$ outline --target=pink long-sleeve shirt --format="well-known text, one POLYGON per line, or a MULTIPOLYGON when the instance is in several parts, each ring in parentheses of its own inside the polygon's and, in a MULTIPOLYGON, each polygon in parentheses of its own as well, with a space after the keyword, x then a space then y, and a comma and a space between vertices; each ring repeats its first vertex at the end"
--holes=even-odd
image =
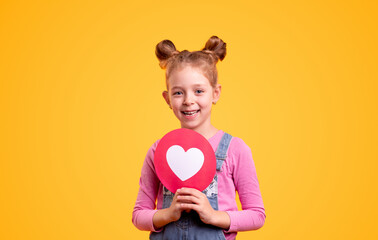
MULTIPOLYGON (((255 230, 261 228, 264 224, 266 216, 258 181, 255 167, 250 148, 239 138, 233 136, 227 153, 227 157, 222 166, 221 171, 217 172, 218 176, 218 204, 219 210, 227 212, 230 217, 231 223, 229 229, 223 231, 227 240, 234 239, 238 231, 255 230), (238 210, 235 198, 236 191, 238 191, 240 201, 243 210, 238 210)), ((160 140, 157 140, 150 148, 147 153, 142 169, 140 180, 140 186, 136 202, 132 216, 132 222, 139 230, 156 231, 161 231, 161 229, 155 229, 153 225, 153 216, 157 210, 162 208, 163 198, 163 186, 158 178, 156 174, 153 160, 155 150, 160 140)), ((215 151, 223 135, 224 131, 220 130, 208 140, 215 151)))

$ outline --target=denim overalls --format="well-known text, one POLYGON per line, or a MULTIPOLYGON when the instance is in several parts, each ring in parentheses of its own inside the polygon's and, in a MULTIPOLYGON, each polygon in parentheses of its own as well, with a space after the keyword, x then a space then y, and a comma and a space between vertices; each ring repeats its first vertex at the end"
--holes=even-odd
MULTIPOLYGON (((225 240, 225 237, 221 228, 203 223, 200 219, 198 214, 194 211, 187 212, 183 211, 180 220, 167 224, 161 232, 151 232, 150 237, 151 240, 175 240, 179 239, 186 240, 225 240)), ((224 133, 215 153, 216 159, 216 170, 220 171, 223 163, 226 158, 228 149, 232 136, 226 133, 224 133)), ((218 210, 218 187, 217 174, 215 174, 214 178, 208 187, 203 192, 207 197, 211 206, 216 210, 218 210)), ((174 194, 164 187, 163 188, 163 209, 170 207, 174 194)))

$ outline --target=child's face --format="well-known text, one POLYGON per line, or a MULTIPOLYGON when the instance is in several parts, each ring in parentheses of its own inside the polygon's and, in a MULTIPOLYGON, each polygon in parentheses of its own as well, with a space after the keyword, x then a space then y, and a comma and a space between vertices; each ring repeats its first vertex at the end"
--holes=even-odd
POLYGON ((163 96, 168 104, 172 109, 175 115, 181 123, 181 127, 196 130, 203 130, 207 127, 211 126, 210 120, 212 105, 215 102, 219 99, 221 86, 219 84, 214 88, 211 86, 209 80, 203 75, 199 69, 188 66, 185 67, 172 72, 168 80, 168 91, 163 91, 163 96))

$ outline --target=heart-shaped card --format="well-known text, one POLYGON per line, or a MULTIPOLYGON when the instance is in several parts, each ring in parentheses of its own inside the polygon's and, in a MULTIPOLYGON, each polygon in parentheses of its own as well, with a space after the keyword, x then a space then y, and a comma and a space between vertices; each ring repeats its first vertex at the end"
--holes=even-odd
POLYGON ((175 193, 178 188, 185 187, 194 188, 200 191, 203 191, 210 184, 214 177, 216 169, 216 160, 213 148, 207 140, 200 134, 190 129, 180 128, 172 131, 166 134, 160 141, 155 151, 154 159, 154 163, 157 176, 165 187, 172 192, 175 193))

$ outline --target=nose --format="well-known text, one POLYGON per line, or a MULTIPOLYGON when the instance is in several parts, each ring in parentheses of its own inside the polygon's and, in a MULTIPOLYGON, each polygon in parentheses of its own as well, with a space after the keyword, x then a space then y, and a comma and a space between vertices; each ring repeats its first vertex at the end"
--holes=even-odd
POLYGON ((186 94, 186 96, 185 96, 183 104, 186 105, 190 105, 194 103, 194 96, 191 94, 186 94))

